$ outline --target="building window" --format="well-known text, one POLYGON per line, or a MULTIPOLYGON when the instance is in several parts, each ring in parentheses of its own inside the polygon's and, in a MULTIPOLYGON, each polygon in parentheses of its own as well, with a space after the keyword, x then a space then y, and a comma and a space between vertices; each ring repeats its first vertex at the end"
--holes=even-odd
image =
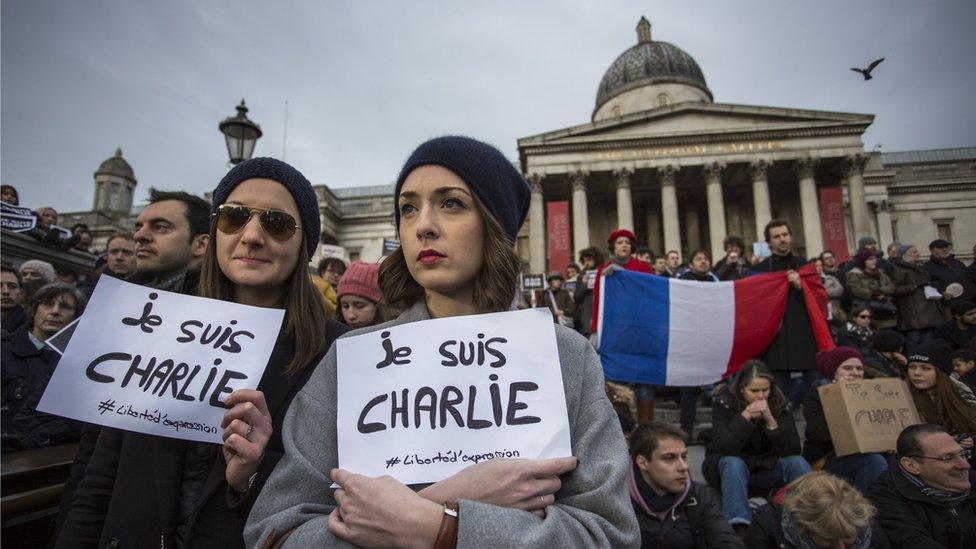
POLYGON ((953 242, 952 237, 952 219, 937 219, 933 220, 936 226, 936 232, 937 238, 945 240, 949 242, 953 242))
POLYGON ((668 105, 670 101, 668 95, 664 93, 662 93, 657 96, 658 102, 659 107, 664 107, 668 105))
POLYGON ((619 105, 614 105, 612 108, 612 116, 615 117, 619 117, 621 114, 621 110, 619 105))

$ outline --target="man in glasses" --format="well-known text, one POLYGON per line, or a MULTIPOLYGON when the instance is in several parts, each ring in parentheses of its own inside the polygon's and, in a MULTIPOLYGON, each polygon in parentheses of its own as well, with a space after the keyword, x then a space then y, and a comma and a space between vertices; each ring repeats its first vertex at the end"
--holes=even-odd
POLYGON ((922 424, 908 427, 902 431, 897 441, 896 462, 873 483, 868 495, 878 510, 878 520, 895 547, 976 547, 976 492, 973 487, 976 477, 968 461, 971 449, 962 447, 955 438, 938 425, 922 424))
POLYGON ((58 362, 59 355, 45 346, 44 342, 81 314, 85 306, 85 299, 80 291, 68 284, 54 283, 43 287, 34 294, 29 305, 26 324, 11 334, 5 331, 0 339, 0 349, 3 381, 0 402, 2 406, 2 453, 44 447, 78 440, 77 423, 37 411, 36 407, 58 362))

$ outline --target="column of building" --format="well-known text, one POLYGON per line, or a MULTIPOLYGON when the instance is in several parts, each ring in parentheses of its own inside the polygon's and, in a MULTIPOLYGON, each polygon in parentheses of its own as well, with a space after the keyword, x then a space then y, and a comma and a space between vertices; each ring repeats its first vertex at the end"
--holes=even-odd
POLYGON ((752 184, 756 230, 757 240, 763 238, 765 227, 772 219, 771 210, 771 206, 768 187, 768 177, 769 163, 764 160, 758 160, 750 163, 750 169, 752 184))
POLYGON ((894 239, 891 216, 893 208, 892 204, 886 200, 881 200, 875 204, 876 219, 878 228, 878 243, 879 247, 886 247, 892 243, 894 239))
POLYGON ((590 246, 589 239, 589 222, 587 205, 586 184, 586 180, 588 173, 584 171, 578 170, 569 174, 572 193, 573 243, 575 253, 574 256, 578 257, 580 251, 590 246))
POLYGON ((529 242, 529 248, 531 272, 536 273, 544 272, 546 264, 545 245, 545 232, 546 226, 545 221, 544 198, 542 182, 543 176, 534 172, 526 177, 531 189, 531 195, 529 217, 530 221, 529 242))
POLYGON ((817 160, 812 158, 806 157, 797 160, 795 167, 798 178, 801 212, 804 238, 807 256, 811 257, 824 251, 823 236, 815 176, 817 160))
POLYGON ((853 236, 855 241, 860 238, 871 234, 869 219, 868 205, 866 201, 863 173, 867 160, 865 155, 857 154, 846 158, 845 167, 848 189, 848 196, 850 208, 853 236))
POLYGON ((661 212, 663 219, 664 245, 663 254, 670 250, 681 250, 680 224, 678 212, 677 195, 675 187, 677 175, 679 168, 673 165, 667 165, 658 169, 661 187, 661 212))
POLYGON ((633 231, 634 229, 632 200, 630 182, 630 177, 633 173, 633 170, 628 168, 621 168, 613 171, 616 188, 617 206, 617 227, 633 231))
POLYGON ((709 235, 711 255, 714 263, 724 255, 723 242, 727 232, 721 174, 725 167, 725 163, 714 162, 703 166, 706 182, 706 189, 709 229, 709 235))

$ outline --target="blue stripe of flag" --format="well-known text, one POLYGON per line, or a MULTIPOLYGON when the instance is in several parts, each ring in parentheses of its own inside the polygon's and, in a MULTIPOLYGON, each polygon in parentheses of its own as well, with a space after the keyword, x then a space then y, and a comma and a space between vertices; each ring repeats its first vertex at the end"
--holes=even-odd
POLYGON ((669 331, 669 278, 626 271, 620 271, 603 279, 601 311, 603 315, 599 348, 605 376, 609 380, 660 385, 666 384, 669 331), (613 306, 605 306, 612 302, 613 306))

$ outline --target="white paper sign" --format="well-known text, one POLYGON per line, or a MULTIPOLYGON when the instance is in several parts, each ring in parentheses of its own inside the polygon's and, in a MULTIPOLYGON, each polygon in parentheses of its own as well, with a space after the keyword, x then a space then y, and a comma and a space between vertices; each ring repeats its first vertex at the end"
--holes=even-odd
POLYGON ((345 259, 346 253, 344 248, 336 245, 322 244, 321 251, 321 256, 324 258, 328 258, 333 257, 341 259, 345 259))
POLYGON ((258 387, 281 326, 284 310, 262 308, 168 292, 127 283, 112 277, 102 276, 99 280, 89 304, 70 338, 57 367, 37 407, 40 411, 92 423, 149 434, 196 441, 221 443, 220 422, 225 411, 222 402, 233 390, 258 387))
POLYGON ((498 457, 531 459, 571 456, 568 416, 551 313, 544 309, 527 310, 445 318, 411 323, 337 341, 338 395, 337 425, 339 467, 371 477, 389 475, 405 484, 434 483, 478 462, 498 457))

